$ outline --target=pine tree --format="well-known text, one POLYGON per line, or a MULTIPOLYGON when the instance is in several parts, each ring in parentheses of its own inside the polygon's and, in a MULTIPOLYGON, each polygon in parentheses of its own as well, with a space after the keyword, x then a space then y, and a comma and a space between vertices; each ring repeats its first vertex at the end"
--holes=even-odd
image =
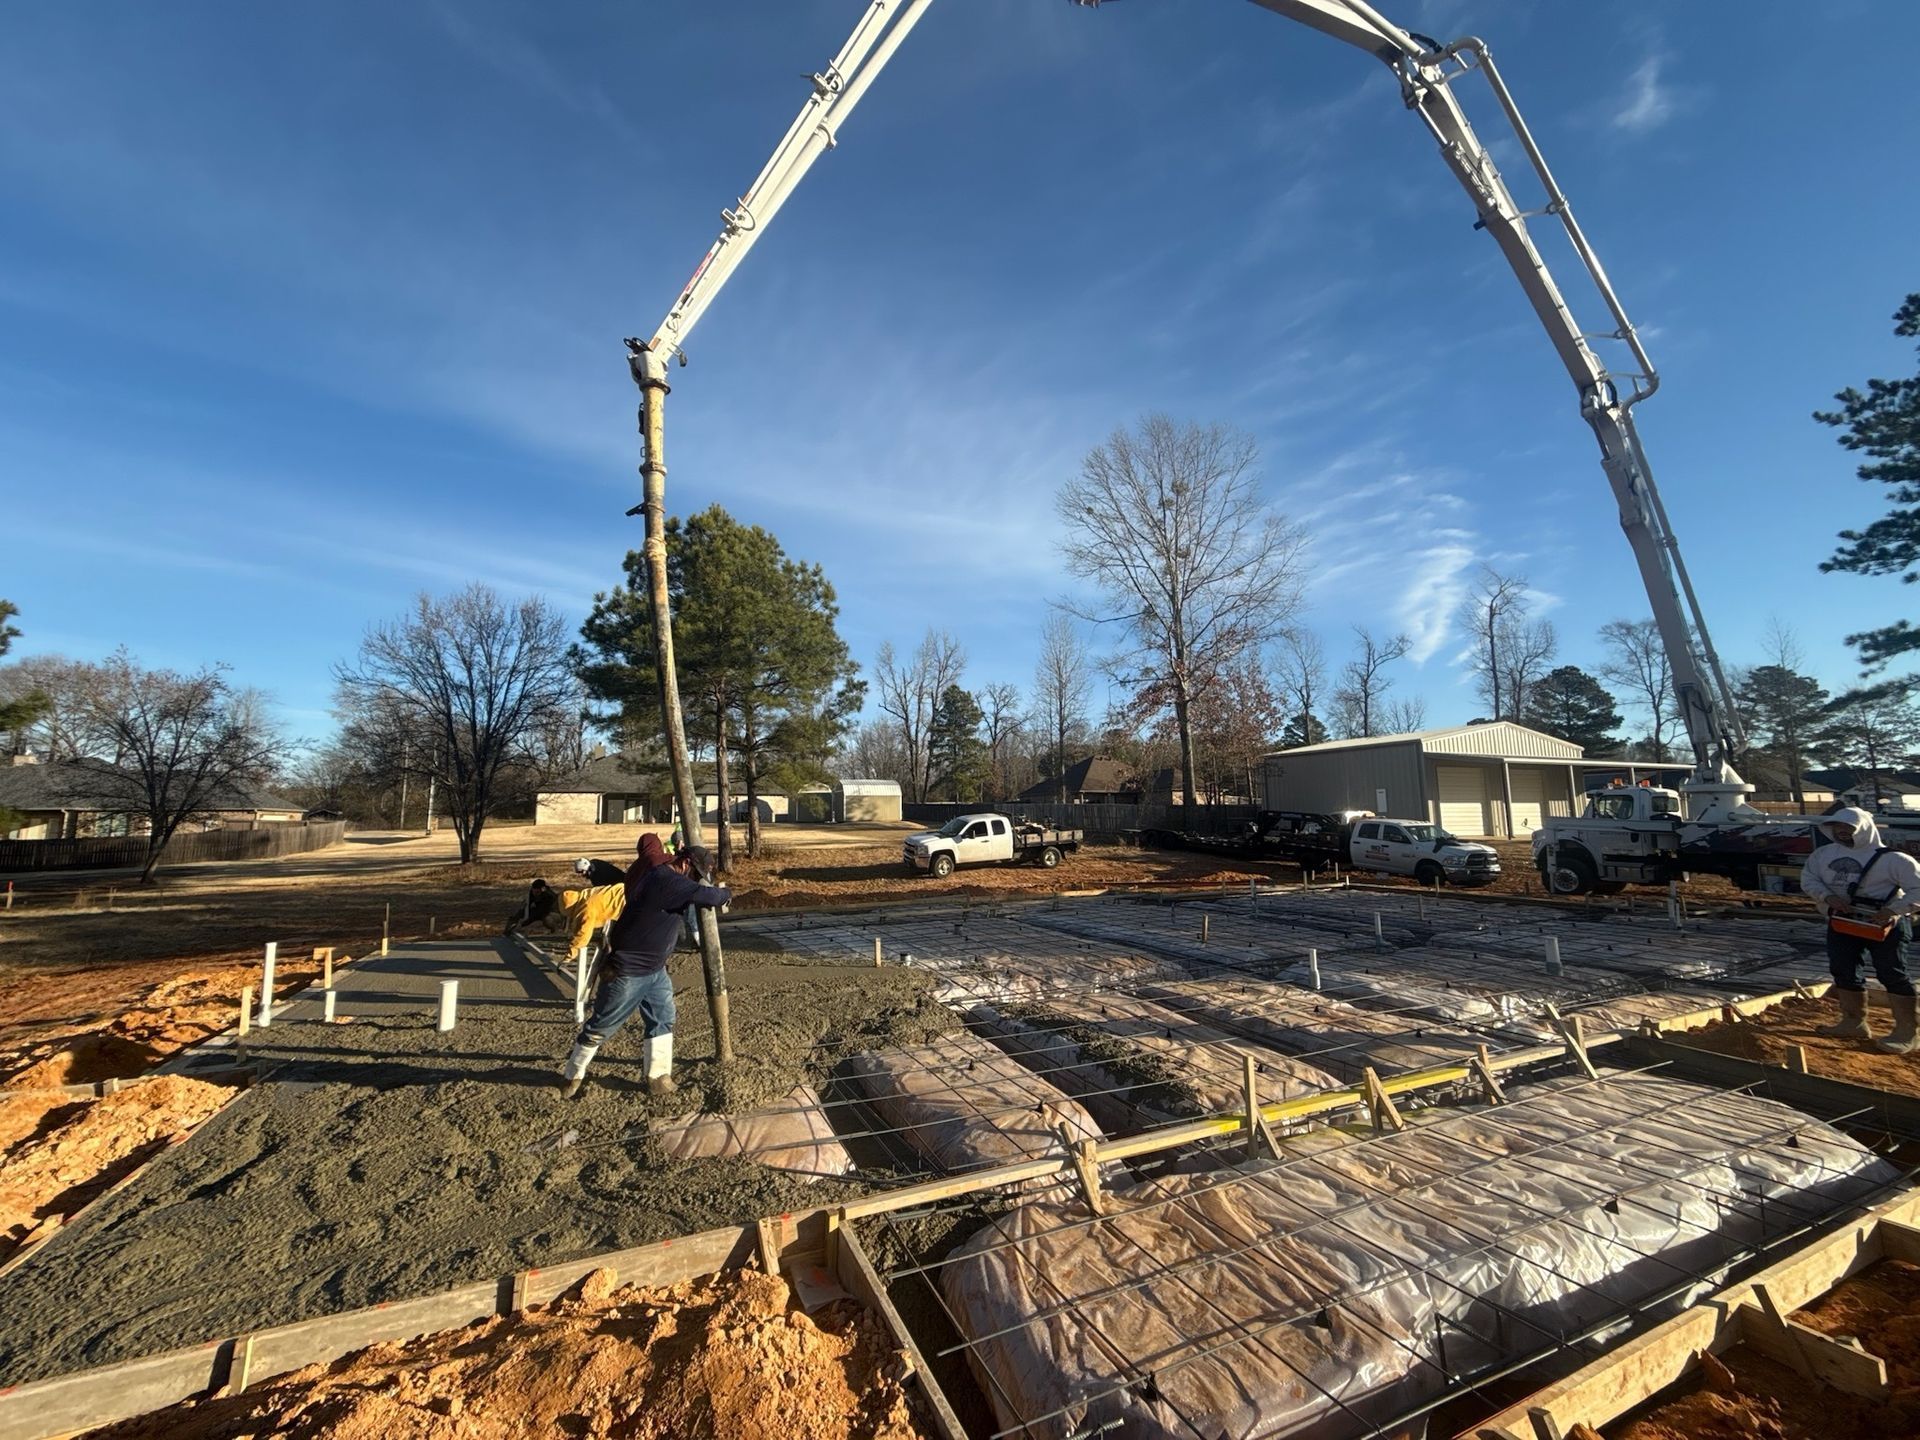
POLYGON ((1831 749, 1835 739, 1827 692, 1816 680, 1780 664, 1757 666, 1746 674, 1735 697, 1744 715, 1750 741, 1779 765, 1791 800, 1805 806, 1804 776, 1807 766, 1831 749))
MULTIPOLYGON (((1836 395, 1840 410, 1814 413, 1816 421, 1843 429, 1838 444, 1874 457, 1855 472, 1861 480, 1888 485, 1894 508, 1863 530, 1840 531, 1839 539, 1848 542, 1821 566, 1822 571, 1878 575, 1900 573, 1907 584, 1920 579, 1920 373, 1901 380, 1869 379, 1865 393, 1850 387, 1836 395)), ((1846 637, 1870 672, 1881 669, 1897 656, 1920 650, 1920 628, 1905 619, 1846 637)), ((1894 316, 1896 337, 1920 337, 1920 293, 1909 294, 1894 316)))
POLYGON ((935 708, 929 734, 929 744, 936 789, 945 792, 950 800, 970 802, 978 799, 992 771, 989 749, 980 732, 986 716, 972 694, 956 684, 948 686, 941 694, 935 708))
POLYGON ((1531 684, 1524 724, 1580 746, 1590 756, 1615 752, 1622 743, 1615 734, 1622 721, 1614 697, 1591 676, 1577 667, 1566 664, 1549 672, 1531 684))

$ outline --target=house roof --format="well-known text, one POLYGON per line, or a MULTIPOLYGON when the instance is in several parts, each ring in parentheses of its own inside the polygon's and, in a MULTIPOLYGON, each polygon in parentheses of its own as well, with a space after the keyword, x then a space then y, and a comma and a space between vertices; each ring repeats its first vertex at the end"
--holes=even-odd
POLYGON ((901 787, 897 781, 880 779, 840 779, 835 782, 835 790, 842 795, 901 795, 901 787))
POLYGON ((1063 781, 1068 794, 1111 794, 1124 793, 1138 788, 1119 763, 1109 756, 1091 755, 1068 767, 1063 776, 1048 778, 1022 792, 1017 798, 1026 801, 1045 801, 1059 795, 1063 781))
POLYGON ((656 766, 643 766, 639 761, 631 759, 622 751, 591 760, 572 776, 554 778, 542 783, 537 793, 546 794, 589 793, 594 794, 632 794, 641 792, 660 782, 664 772, 656 766))
MULTIPOLYGON (((1804 778, 1826 789, 1836 792, 1872 786, 1874 772, 1850 767, 1837 767, 1829 769, 1806 771, 1804 778)), ((1879 779, 1883 786, 1908 790, 1920 790, 1920 770, 1880 770, 1879 779)))
POLYGON ((1329 741, 1269 753, 1276 756, 1294 756, 1399 744, 1416 744, 1426 751, 1445 754, 1511 755, 1517 758, 1540 759, 1583 759, 1585 751, 1579 746, 1513 721, 1494 721, 1474 724, 1329 741))
MULTIPOLYGON (((81 758, 51 762, 11 765, 0 769, 0 805, 20 811, 125 811, 137 805, 140 784, 133 773, 96 759, 81 758)), ((273 794, 251 780, 233 780, 217 789, 204 809, 210 812, 281 811, 300 813, 301 806, 273 794)))

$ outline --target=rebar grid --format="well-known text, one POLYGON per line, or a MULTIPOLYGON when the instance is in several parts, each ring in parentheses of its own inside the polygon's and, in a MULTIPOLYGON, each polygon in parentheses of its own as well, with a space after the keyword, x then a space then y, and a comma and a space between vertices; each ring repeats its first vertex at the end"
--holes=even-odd
MULTIPOLYGON (((1545 1169, 1547 1162, 1541 1158, 1549 1147, 1544 1143, 1535 1155, 1516 1156, 1497 1151, 1484 1161, 1431 1179, 1412 1189, 1391 1190, 1375 1184, 1377 1196, 1361 1199, 1329 1215, 1319 1217, 1297 1230, 1288 1233, 1290 1239, 1327 1225, 1345 1233, 1366 1253, 1385 1257, 1400 1266, 1398 1274, 1389 1274, 1374 1284, 1357 1288, 1349 1287, 1337 1295, 1323 1296, 1317 1309, 1324 1309, 1325 1304, 1356 1298, 1417 1271, 1430 1282, 1457 1289, 1446 1277, 1435 1273, 1430 1265, 1394 1252, 1377 1241, 1359 1233, 1345 1222, 1348 1215, 1359 1210, 1374 1208, 1384 1199, 1394 1204, 1405 1204, 1408 1195, 1430 1190, 1441 1183, 1457 1183, 1462 1176, 1514 1161, 1533 1169, 1545 1169)), ((1656 1253, 1641 1250, 1624 1237, 1586 1228, 1567 1218, 1580 1207, 1571 1205, 1557 1212, 1530 1205, 1514 1196, 1500 1196, 1504 1203, 1516 1209, 1531 1211, 1540 1218, 1526 1227, 1501 1236, 1482 1236, 1478 1245, 1450 1253, 1448 1261, 1457 1262, 1463 1255, 1488 1251, 1508 1255, 1513 1263, 1530 1266, 1578 1290, 1592 1290, 1590 1285, 1567 1275, 1545 1262, 1515 1253, 1510 1247, 1516 1239, 1543 1224, 1560 1224, 1584 1231, 1606 1244, 1616 1246, 1671 1270, 1680 1276, 1680 1287, 1707 1283, 1704 1276, 1656 1253)), ((1035 1324, 1041 1324, 1069 1309, 1083 1311, 1102 1298, 1129 1290, 1143 1288, 1155 1279, 1178 1277, 1183 1285, 1190 1284, 1184 1273, 1220 1265, 1233 1256, 1258 1249, 1273 1237, 1269 1234, 1249 1244, 1214 1252, 1172 1265, 1155 1264, 1155 1275, 1078 1295, 1058 1305, 1029 1314, 1019 1325, 975 1336, 960 1346, 947 1348, 948 1354, 981 1346, 998 1337, 1035 1324)), ((1170 1365, 1154 1366, 1160 1356, 1136 1357, 1130 1362, 1122 1360, 1122 1368, 1132 1366, 1134 1376, 1101 1394, 1113 1394, 1138 1384, 1140 1372, 1164 1374, 1169 1369, 1193 1362, 1230 1345, 1247 1343, 1249 1334, 1244 1323, 1236 1321, 1230 1327, 1236 1332, 1233 1337, 1200 1351, 1184 1355, 1170 1365)), ((1667 1108, 1664 1103, 1642 1110, 1612 1114, 1599 1123, 1555 1139, 1555 1145, 1602 1134, 1610 1130, 1617 1132, 1660 1113, 1667 1108)), ((1752 1204, 1752 1198, 1741 1192, 1728 1192, 1696 1180, 1662 1173, 1657 1176, 1660 1183, 1693 1191, 1715 1202, 1731 1202, 1727 1207, 1737 1213, 1752 1204)), ((1005 1240, 991 1250, 1011 1248, 1022 1265, 1032 1269, 1033 1262, 1023 1251, 1063 1229, 1106 1223, 1102 1220, 1085 1220, 1054 1227, 1018 1239, 1011 1237, 997 1220, 993 1224, 1005 1240)), ((1739 1143, 1749 1149, 1757 1149, 1781 1135, 1792 1134, 1818 1126, 1819 1122, 1803 1117, 1797 1117, 1784 1125, 1760 1132, 1741 1136, 1739 1143)), ((1555 1336, 1552 1331, 1482 1295, 1471 1296, 1477 1303, 1486 1304, 1509 1320, 1554 1341, 1556 1346, 1566 1343, 1565 1336, 1555 1336)), ((1269 1182, 1298 1164, 1312 1164, 1323 1157, 1309 1157, 1295 1162, 1285 1162, 1265 1168, 1255 1176, 1242 1176, 1220 1181, 1224 1184, 1236 1184, 1255 1179, 1269 1182)), ((1580 1081, 1515 1103, 1520 1105, 1541 1103, 1574 1090, 1586 1094, 1603 1082, 1580 1081)), ((930 1274, 944 1265, 961 1263, 951 1258, 929 1264, 897 1267, 888 1274, 890 1279, 914 1273, 930 1274)), ((1419 1133, 1437 1140, 1473 1149, 1485 1149, 1458 1135, 1450 1133, 1441 1134, 1429 1127, 1419 1133)), ((1315 1310, 1303 1310, 1298 1314, 1276 1318, 1253 1334, 1263 1335, 1277 1326, 1296 1323, 1312 1314, 1315 1310)), ((1066 1412, 1064 1408, 1044 1415, 1025 1417, 1021 1425, 1000 1434, 1010 1434, 1058 1417, 1066 1412)), ((1686 1228, 1689 1224, 1683 1216, 1666 1214, 1657 1206, 1647 1204, 1643 1207, 1674 1228, 1686 1228)), ((1130 1209, 1127 1214, 1137 1214, 1162 1204, 1183 1205, 1192 1197, 1178 1196, 1130 1209)), ((1218 1231, 1202 1211, 1190 1210, 1191 1218, 1205 1231, 1218 1231)), ((1371 1182, 1344 1169, 1335 1172, 1341 1180, 1364 1187, 1371 1182)), ((1634 1306, 1621 1306, 1610 1300, 1606 1304, 1617 1320, 1619 1313, 1635 1314, 1634 1306)), ((1776 1202, 1780 1210, 1798 1219, 1799 1207, 1783 1199, 1776 1202)), ((1739 1174, 1743 1169, 1727 1156, 1716 1162, 1739 1174)), ((1436 1363, 1424 1355, 1409 1349, 1417 1363, 1431 1367, 1436 1363)), ((1472 1236, 1472 1227, 1444 1224, 1442 1228, 1472 1236)), ((1816 1162, 1815 1168, 1823 1172, 1846 1174, 1822 1162, 1816 1162)), ((1497 1127, 1510 1128, 1513 1116, 1509 1115, 1496 1118, 1497 1127)), ((1761 1197, 1762 1211, 1759 1222, 1762 1234, 1766 1231, 1765 1198, 1761 1197)), ((1706 1235, 1714 1233, 1709 1227, 1695 1223, 1690 1227, 1706 1235)), ((1081 1324, 1091 1327, 1092 1322, 1082 1312, 1077 1318, 1081 1324)), ((1770 1185, 1777 1188, 1782 1182, 1778 1176, 1769 1176, 1770 1185)), ((1337 1150, 1336 1155, 1358 1157, 1358 1152, 1337 1150)), ((960 1259, 965 1260, 988 1251, 981 1248, 960 1259)), ((1059 1294, 1059 1288, 1049 1281, 1046 1288, 1051 1293, 1059 1294)), ((1298 1373, 1297 1368, 1280 1357, 1288 1370, 1298 1373)), ((1619 1158, 1609 1156, 1607 1160, 1618 1168, 1619 1158)), ((1313 1384, 1312 1377, 1302 1375, 1302 1382, 1313 1384)), ((1384 1137, 1379 1143, 1392 1144, 1392 1137, 1384 1137)), ((1082 1394, 1080 1401, 1100 1398, 1082 1394)), ((1204 1341, 1214 1337, 1205 1335, 1198 1338, 1204 1341)), ((957 1327, 957 1333, 966 1334, 966 1330, 957 1327)), ((1714 1096, 1724 1092, 1708 1092, 1714 1096)), ((983 1364, 975 1369, 987 1369, 983 1364)))

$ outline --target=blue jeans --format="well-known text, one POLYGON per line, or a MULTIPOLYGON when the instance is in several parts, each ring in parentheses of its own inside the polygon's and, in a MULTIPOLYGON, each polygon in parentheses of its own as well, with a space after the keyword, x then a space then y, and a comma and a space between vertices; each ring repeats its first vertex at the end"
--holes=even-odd
POLYGON ((611 1040, 638 1009, 643 1023, 643 1039, 653 1039, 672 1030, 676 1016, 672 981, 666 967, 643 975, 609 974, 603 977, 596 992, 592 1009, 577 1037, 577 1044, 597 1048, 611 1040))
POLYGON ((1863 973, 1865 960, 1871 958, 1877 977, 1890 995, 1915 995, 1915 987, 1907 969, 1907 951, 1912 932, 1910 919, 1902 918, 1887 939, 1877 942, 1838 933, 1830 928, 1825 933, 1831 975, 1838 990, 1859 991, 1865 988, 1863 973))

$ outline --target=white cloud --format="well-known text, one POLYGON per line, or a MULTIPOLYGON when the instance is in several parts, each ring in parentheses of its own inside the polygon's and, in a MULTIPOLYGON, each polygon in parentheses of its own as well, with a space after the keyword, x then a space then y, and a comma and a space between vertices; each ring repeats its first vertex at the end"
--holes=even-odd
POLYGON ((1394 613, 1402 631, 1413 641, 1407 656, 1416 664, 1424 665, 1446 641, 1454 615, 1467 589, 1467 573, 1476 561, 1475 536, 1469 531, 1450 529, 1432 532, 1431 543, 1411 556, 1394 613))
POLYGON ((1676 113, 1677 103, 1673 90, 1662 83, 1661 74, 1667 58, 1663 53, 1654 53, 1645 58, 1630 77, 1623 101, 1612 117, 1613 127, 1638 134, 1650 133, 1665 124, 1676 113))

